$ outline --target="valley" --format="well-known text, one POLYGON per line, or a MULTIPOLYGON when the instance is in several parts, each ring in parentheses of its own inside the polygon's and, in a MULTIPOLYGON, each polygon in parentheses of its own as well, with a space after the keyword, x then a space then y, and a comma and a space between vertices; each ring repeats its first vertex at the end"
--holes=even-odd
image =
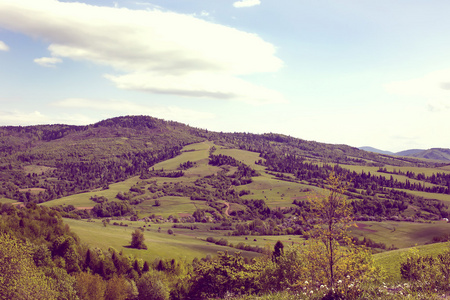
POLYGON ((343 192, 353 220, 349 232, 353 244, 368 248, 376 266, 384 270, 392 282, 402 280, 400 270, 403 257, 415 246, 423 255, 445 253, 450 236, 449 210, 450 198, 450 168, 443 162, 371 153, 347 146, 322 144, 274 134, 258 135, 238 133, 217 133, 189 127, 185 125, 141 116, 110 119, 84 128, 57 125, 25 128, 0 128, 3 151, 0 160, 0 203, 6 220, 14 207, 20 209, 39 207, 57 214, 84 247, 100 252, 117 253, 156 265, 172 260, 188 265, 201 261, 209 261, 221 253, 240 257, 248 263, 270 257, 280 241, 287 249, 307 249, 314 240, 315 212, 311 207, 311 199, 326 199, 332 187, 329 182, 330 174, 336 174, 345 186, 343 192), (130 238, 135 231, 141 231, 147 250, 130 248, 130 238))

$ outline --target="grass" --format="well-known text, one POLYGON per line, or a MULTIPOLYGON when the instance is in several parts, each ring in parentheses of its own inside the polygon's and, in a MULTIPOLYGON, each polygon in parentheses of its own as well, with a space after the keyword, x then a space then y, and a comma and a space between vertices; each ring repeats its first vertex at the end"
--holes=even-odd
POLYGON ((405 248, 412 247, 416 245, 422 245, 432 242, 433 237, 438 236, 446 235, 450 234, 450 223, 439 221, 431 223, 420 223, 404 222, 387 221, 383 222, 358 222, 359 228, 352 228, 352 234, 360 238, 360 239, 364 236, 376 242, 381 242, 389 246, 393 245, 397 248, 405 248))
POLYGON ((205 159, 207 160, 209 155, 209 149, 214 146, 213 142, 206 141, 206 142, 197 143, 189 145, 183 148, 181 155, 179 155, 173 158, 159 163, 153 166, 155 170, 161 169, 168 170, 176 170, 180 164, 189 161, 194 162, 198 162, 205 159))
POLYGON ((45 166, 35 165, 28 165, 23 168, 27 175, 29 174, 33 174, 34 173, 39 174, 54 170, 56 169, 54 168, 45 166))
MULTIPOLYGON (((374 259, 375 265, 381 267, 385 272, 387 282, 396 282, 401 280, 401 276, 400 269, 401 264, 411 252, 411 248, 406 248, 402 249, 396 250, 375 254, 374 259)), ((434 244, 426 245, 415 247, 421 255, 435 255, 443 252, 450 249, 450 243, 438 243, 434 244)))
POLYGON ((252 168, 261 167, 261 166, 255 164, 255 162, 262 158, 259 157, 259 153, 253 152, 237 149, 230 149, 222 148, 217 150, 214 154, 218 155, 220 154, 230 156, 252 167, 252 168))
MULTIPOLYGON (((366 174, 370 172, 373 175, 382 176, 388 179, 392 176, 394 180, 396 180, 399 182, 406 182, 406 180, 409 180, 411 184, 419 184, 419 182, 422 186, 429 187, 433 187, 438 185, 418 180, 408 178, 408 177, 403 175, 391 174, 380 172, 378 172, 379 167, 374 167, 354 165, 345 165, 341 164, 340 166, 351 171, 355 171, 356 173, 360 173, 365 172, 366 174)), ((427 176, 431 176, 432 174, 441 173, 450 173, 438 168, 429 168, 407 167, 400 167, 386 166, 387 171, 390 172, 397 171, 401 171, 405 173, 408 171, 413 172, 416 174, 423 173, 427 176)))
POLYGON ((109 199, 110 201, 115 199, 115 196, 120 192, 127 192, 131 186, 137 183, 140 179, 136 176, 121 182, 112 184, 109 185, 109 189, 105 190, 100 190, 73 195, 65 197, 42 203, 41 205, 51 207, 49 206, 66 205, 72 205, 76 207, 93 207, 96 203, 89 199, 92 196, 103 196, 109 199))
MULTIPOLYGON (((173 224, 169 223, 153 224, 145 230, 146 243, 150 247, 146 251, 127 248, 131 240, 131 234, 135 228, 146 225, 142 222, 116 221, 128 223, 130 227, 111 226, 104 227, 99 219, 94 223, 75 220, 66 220, 72 229, 89 245, 105 249, 111 247, 150 261, 156 258, 184 258, 191 261, 194 257, 202 257, 226 250, 233 252, 237 249, 206 243, 205 239, 210 236, 219 239, 224 238, 234 245, 241 243, 253 246, 272 248, 279 239, 286 245, 304 243, 303 239, 297 236, 246 236, 228 236, 226 231, 210 231, 209 228, 219 224, 195 224, 200 228, 195 230, 185 229, 173 229, 175 236, 167 233, 173 224)), ((246 199, 264 199, 268 206, 272 208, 293 206, 293 200, 305 200, 310 196, 321 191, 321 189, 299 183, 280 180, 266 173, 264 167, 254 163, 260 159, 257 153, 234 149, 227 149, 216 146, 216 154, 229 155, 247 164, 259 172, 260 176, 254 177, 253 182, 247 185, 235 187, 236 190, 250 190, 252 194, 242 197, 246 199), (310 192, 304 192, 307 187, 310 192)), ((426 223, 384 222, 359 222, 362 226, 353 229, 353 234, 361 238, 365 236, 376 242, 381 242, 389 246, 393 245, 399 248, 405 248, 429 243, 433 237, 450 233, 450 224, 442 222, 426 223)), ((176 170, 180 164, 189 161, 197 163, 191 168, 185 171, 185 176, 178 178, 155 177, 146 181, 156 181, 158 185, 181 183, 189 185, 199 178, 216 173, 222 168, 208 165, 209 149, 215 145, 211 142, 203 142, 186 146, 181 155, 155 165, 154 169, 176 170)), ((206 208, 206 201, 193 201, 188 197, 165 196, 158 199, 162 205, 155 206, 155 200, 147 190, 149 183, 144 183, 145 194, 138 197, 148 198, 134 208, 141 217, 154 214, 166 218, 171 215, 177 217, 192 213, 197 209, 206 208)), ((96 205, 89 198, 94 195, 107 197, 111 202, 119 192, 127 192, 132 186, 141 181, 137 176, 122 182, 111 184, 108 190, 99 190, 50 201, 42 204, 46 206, 73 204, 76 208, 96 205)), ((392 267, 388 262, 399 258, 389 258, 391 252, 394 257, 403 251, 391 251, 375 255, 377 263, 392 267)), ((377 167, 371 169, 367 167, 348 166, 356 171, 376 173, 377 167)), ((450 195, 432 194, 437 199, 450 201, 450 195)), ((238 204, 230 203, 230 211, 244 208, 238 204)), ((256 257, 257 253, 243 251, 245 257, 256 257)), ((10 203, 8 199, 0 199, 0 203, 10 203)), ((398 168, 405 172, 413 168, 398 168)), ((438 248, 431 245, 429 249, 438 248)), ((420 192, 412 192, 420 196, 420 192)))
POLYGON ((8 204, 17 203, 17 200, 10 199, 8 198, 2 198, 4 197, 0 198, 0 203, 3 204, 8 204))
MULTIPOLYGON (((224 237, 221 232, 213 231, 209 232, 208 229, 211 224, 198 224, 200 229, 196 230, 173 228, 175 235, 169 235, 167 230, 171 229, 173 224, 169 223, 157 224, 145 224, 144 222, 118 221, 111 220, 110 225, 114 222, 122 222, 129 225, 128 227, 111 225, 104 227, 100 220, 89 222, 82 220, 65 219, 64 222, 68 224, 73 232, 78 235, 83 243, 87 243, 91 247, 96 247, 107 250, 110 246, 117 250, 151 262, 158 258, 170 258, 185 259, 190 261, 196 257, 199 258, 209 255, 215 256, 218 251, 227 251, 233 253, 240 250, 229 247, 219 246, 205 241, 208 236, 212 236, 216 238, 224 237), (145 243, 148 247, 148 250, 140 250, 128 248, 131 241, 131 234, 136 228, 146 225, 144 233, 145 239, 145 243)), ((258 256, 258 253, 246 251, 240 251, 244 257, 252 258, 258 256)))
POLYGON ((426 199, 434 199, 443 201, 447 205, 449 205, 450 203, 450 195, 446 194, 434 193, 430 193, 418 191, 414 191, 402 189, 394 189, 396 190, 403 191, 407 193, 413 194, 413 195, 422 197, 426 199))
POLYGON ((166 196, 157 199, 160 201, 160 206, 154 206, 155 200, 147 200, 138 205, 133 207, 142 215, 149 215, 154 214, 166 218, 171 215, 175 217, 180 217, 184 214, 192 214, 198 209, 206 208, 205 201, 194 201, 187 197, 176 197, 166 196))

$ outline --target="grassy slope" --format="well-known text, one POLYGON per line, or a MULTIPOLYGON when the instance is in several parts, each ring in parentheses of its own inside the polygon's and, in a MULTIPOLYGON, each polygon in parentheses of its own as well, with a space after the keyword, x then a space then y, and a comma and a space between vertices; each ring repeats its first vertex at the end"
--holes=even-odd
MULTIPOLYGON (((154 224, 145 232, 146 242, 149 247, 148 251, 125 248, 130 243, 132 231, 145 223, 124 221, 131 226, 127 227, 111 226, 104 227, 98 219, 94 224, 85 221, 65 220, 71 227, 84 241, 92 246, 104 248, 112 247, 125 252, 150 261, 156 258, 185 258, 190 260, 196 257, 203 257, 209 254, 213 255, 218 251, 237 251, 233 248, 218 246, 204 241, 209 235, 217 239, 224 238, 235 245, 241 242, 248 245, 272 248, 277 240, 282 240, 285 245, 292 243, 303 243, 303 239, 296 236, 262 236, 234 237, 224 236, 225 232, 219 231, 207 231, 212 224, 198 224, 199 230, 174 229, 175 236, 166 233, 173 224, 154 224), (156 231, 161 226, 161 232, 156 231)), ((255 164, 259 157, 258 153, 250 152, 236 149, 227 149, 216 146, 217 150, 215 154, 222 154, 231 156, 249 165, 262 175, 253 178, 253 182, 249 185, 237 187, 238 190, 244 189, 251 190, 252 194, 243 197, 250 199, 264 199, 271 208, 291 206, 293 199, 305 199, 310 193, 301 190, 307 188, 320 193, 320 189, 305 185, 279 180, 270 175, 265 173, 263 167, 255 164)), ((439 222, 430 224, 395 222, 360 222, 364 225, 354 229, 355 236, 366 236, 377 242, 382 242, 389 246, 393 245, 400 248, 422 245, 430 241, 432 237, 450 232, 450 224, 439 222)), ((151 178, 159 184, 166 182, 176 182, 191 183, 201 177, 217 172, 220 168, 208 165, 209 150, 214 144, 210 142, 202 142, 185 147, 182 154, 174 158, 155 165, 154 169, 176 170, 181 163, 191 161, 197 163, 194 167, 185 171, 185 176, 178 178, 151 178)), ((186 197, 166 197, 159 198, 162 206, 154 207, 154 200, 147 200, 135 207, 141 215, 157 214, 165 217, 182 213, 192 213, 206 204, 202 201, 192 201, 186 197)), ((59 204, 72 204, 76 206, 92 206, 96 204, 88 199, 93 195, 102 195, 112 200, 118 192, 126 192, 133 185, 140 181, 137 176, 126 181, 110 185, 109 190, 92 192, 71 196, 42 204, 48 206, 59 204)), ((402 253, 408 252, 406 248, 399 250, 385 252, 374 256, 376 263, 386 269, 389 277, 396 280, 400 279, 399 267, 402 253)), ((433 253, 445 250, 444 243, 418 247, 425 253, 433 253)), ((248 257, 255 257, 257 253, 244 251, 244 255, 248 257)), ((377 171, 364 169, 365 173, 377 171)), ((235 207, 231 204, 231 210, 235 207)))
POLYGON ((15 203, 17 203, 17 201, 12 199, 2 197, 1 199, 0 197, 0 202, 1 204, 5 204, 10 203, 10 204, 15 203))
POLYGON ((450 234, 450 223, 441 221, 429 223, 396 222, 392 221, 386 221, 384 222, 358 222, 358 228, 352 228, 352 233, 360 238, 365 236, 376 242, 380 242, 386 244, 388 247, 392 245, 398 248, 405 248, 417 245, 423 245, 431 242, 434 236, 440 236, 450 234))
MULTIPOLYGON (((407 256, 411 254, 412 248, 406 248, 402 249, 396 250, 375 254, 374 257, 375 265, 381 267, 385 272, 386 277, 386 281, 397 281, 401 280, 401 276, 400 269, 401 263, 405 261, 407 256)), ((413 248, 418 250, 420 254, 425 255, 435 255, 443 252, 450 249, 450 243, 439 243, 433 244, 420 246, 413 248)))
POLYGON ((128 191, 131 186, 135 184, 139 181, 139 177, 133 177, 122 182, 111 184, 109 185, 109 189, 105 190, 98 190, 90 192, 73 195, 69 196, 42 203, 41 205, 51 207, 49 206, 64 205, 72 205, 76 207, 93 207, 96 203, 89 198, 95 195, 100 196, 104 196, 110 200, 114 199, 118 192, 124 192, 128 191))
MULTIPOLYGON (((71 230, 78 234, 82 240, 90 246, 105 249, 112 247, 119 251, 123 250, 124 252, 149 261, 152 261, 157 258, 180 258, 190 260, 196 257, 200 258, 208 255, 214 255, 219 251, 226 251, 233 253, 238 250, 233 248, 220 246, 206 242, 206 238, 210 236, 214 237, 218 239, 223 238, 222 232, 216 231, 207 231, 212 224, 195 224, 200 228, 195 230, 173 228, 175 235, 170 235, 166 232, 174 225, 170 223, 157 224, 151 223, 146 224, 145 239, 145 243, 148 247, 148 250, 140 250, 127 248, 131 241, 131 233, 137 228, 145 225, 145 222, 115 221, 110 222, 123 222, 130 225, 128 227, 109 225, 105 228, 101 221, 89 222, 85 220, 79 220, 65 219, 64 221, 70 226, 71 230)), ((237 244, 240 241, 253 246, 265 246, 267 243, 271 248, 278 240, 272 237, 255 241, 249 237, 247 241, 242 237, 230 238, 230 242, 237 244)), ((260 254, 246 251, 241 251, 244 256, 251 258, 260 254)), ((297 237, 287 236, 283 236, 282 239, 300 239, 297 237)))

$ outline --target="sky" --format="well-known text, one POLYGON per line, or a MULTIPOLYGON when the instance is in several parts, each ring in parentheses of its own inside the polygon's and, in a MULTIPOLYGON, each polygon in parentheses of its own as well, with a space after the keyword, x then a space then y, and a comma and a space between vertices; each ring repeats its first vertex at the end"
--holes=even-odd
POLYGON ((410 149, 450 148, 450 4, 448 0, 213 0, 80 0, 76 1, 38 0, 0 0, 0 126, 13 125, 61 124, 84 125, 113 117, 129 115, 144 115, 181 122, 195 127, 224 132, 278 133, 313 141, 354 146, 369 146, 394 152, 410 149))

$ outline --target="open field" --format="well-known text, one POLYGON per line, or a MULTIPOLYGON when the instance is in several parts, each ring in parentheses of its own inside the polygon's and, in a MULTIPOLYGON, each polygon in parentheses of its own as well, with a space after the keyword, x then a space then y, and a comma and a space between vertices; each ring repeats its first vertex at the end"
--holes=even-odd
POLYGON ((397 190, 402 191, 418 196, 422 197, 426 199, 435 199, 443 201, 446 205, 450 205, 450 195, 448 194, 433 193, 429 193, 418 191, 414 191, 402 189, 394 189, 397 190))
MULTIPOLYGON (((341 167, 357 173, 365 172, 366 174, 370 172, 373 175, 382 176, 388 179, 392 176, 393 179, 402 182, 406 182, 406 180, 409 180, 411 184, 420 184, 426 187, 433 187, 437 185, 431 183, 413 179, 411 179, 406 176, 381 172, 378 172, 379 167, 375 167, 352 165, 348 165, 340 164, 341 167)), ((450 172, 446 171, 436 168, 429 168, 407 167, 401 167, 385 166, 388 172, 397 171, 401 171, 405 173, 408 171, 413 172, 417 174, 423 173, 427 176, 431 176, 432 174, 441 173, 450 173, 450 172)))
MULTIPOLYGON (((417 167, 402 167, 385 165, 384 167, 389 172, 400 171, 404 173, 409 172, 407 171, 417 174, 423 173, 427 176, 431 176, 432 174, 441 173, 450 173, 450 167, 429 168, 417 167)), ((340 164, 341 168, 342 167, 361 174, 363 170, 366 173, 370 172, 370 173, 379 175, 384 174, 390 176, 390 174, 379 172, 378 173, 379 167, 378 167, 351 165, 340 164)), ((399 176, 402 178, 408 178, 405 176, 399 176)))
POLYGON ((416 245, 423 245, 432 242, 433 237, 437 236, 450 235, 450 223, 442 221, 438 221, 430 223, 394 222, 396 221, 386 221, 382 222, 357 222, 358 227, 351 229, 353 235, 357 236, 361 239, 364 236, 376 242, 380 242, 386 244, 389 248, 392 244, 397 248, 405 248, 412 247, 416 245))
POLYGON ((104 190, 100 190, 84 193, 69 196, 42 203, 41 205, 45 206, 68 205, 72 205, 76 207, 90 207, 95 205, 96 203, 89 198, 92 196, 103 196, 109 199, 109 200, 113 200, 118 192, 124 192, 128 191, 131 186, 135 184, 139 181, 139 177, 136 176, 121 182, 115 183, 109 185, 109 189, 104 190))
POLYGON ((303 200, 307 198, 312 192, 305 192, 304 189, 316 190, 316 188, 309 186, 287 181, 279 180, 268 174, 262 174, 261 176, 253 177, 253 182, 245 186, 237 188, 237 190, 250 190, 253 192, 249 195, 242 196, 243 199, 263 199, 270 208, 286 207, 295 206, 292 204, 294 199, 303 200))
MULTIPOLYGON (((277 240, 281 240, 286 246, 294 244, 303 244, 304 240, 298 236, 227 236, 227 231, 211 231, 209 227, 219 225, 197 223, 198 229, 193 230, 174 228, 174 236, 167 233, 174 223, 164 223, 160 224, 114 220, 105 228, 100 220, 90 222, 68 219, 64 221, 90 246, 106 249, 111 247, 150 261, 159 258, 183 258, 189 260, 215 254, 219 251, 238 251, 230 247, 219 246, 205 241, 207 237, 213 237, 218 240, 223 238, 233 245, 244 244, 272 249, 277 240), (149 250, 139 250, 127 248, 131 240, 131 234, 135 229, 145 225, 146 242, 149 250), (111 225, 114 222, 124 222, 128 227, 111 225)), ((161 206, 155 206, 154 194, 147 189, 156 182, 157 187, 172 186, 178 183, 192 186, 197 179, 216 173, 223 169, 208 164, 209 149, 214 145, 211 141, 188 145, 179 156, 155 165, 154 169, 177 170, 180 164, 190 161, 195 163, 193 167, 184 171, 185 176, 177 178, 155 177, 145 180, 134 177, 119 183, 111 184, 108 190, 90 192, 63 198, 42 204, 48 206, 63 204, 71 204, 77 207, 88 207, 96 204, 88 198, 95 195, 107 197, 111 202, 119 192, 128 192, 133 185, 139 183, 145 193, 136 197, 144 199, 139 205, 132 205, 140 217, 155 215, 167 218, 171 215, 176 218, 193 214, 198 209, 208 208, 206 201, 192 201, 190 197, 172 196, 157 196, 161 206)), ((260 158, 257 153, 234 149, 227 149, 216 146, 216 153, 231 156, 243 162, 259 172, 261 176, 253 177, 253 182, 247 185, 234 187, 237 191, 250 190, 250 194, 241 197, 245 199, 263 199, 271 209, 293 206, 293 200, 305 200, 309 197, 325 191, 319 188, 303 184, 281 180, 265 172, 264 167, 254 163, 260 158)), ((352 229, 353 234, 361 238, 365 236, 376 242, 384 243, 388 247, 406 248, 431 242, 432 238, 450 233, 450 224, 444 222, 422 223, 390 222, 358 222, 360 227, 352 229)), ((406 251, 402 249, 375 255, 377 264, 384 265, 391 277, 400 278, 398 270, 400 255, 406 251), (394 259, 398 265, 390 263, 394 259)), ((377 173, 378 167, 372 169, 365 167, 349 166, 353 171, 377 173)), ((450 202, 450 195, 422 193, 427 197, 434 196, 438 199, 450 202)), ((439 244, 426 246, 424 251, 440 251, 444 248, 439 244)), ((230 202, 230 211, 244 209, 242 205, 230 202)), ((250 258, 261 254, 243 251, 243 255, 250 258)), ((392 175, 399 180, 404 180, 405 176, 392 175)), ((406 191, 420 196, 420 192, 406 191)), ((234 168, 230 168, 230 173, 234 172, 234 168)), ((189 223, 184 225, 194 225, 189 223)))
POLYGON ((426 255, 435 255, 443 252, 450 249, 450 243, 439 243, 427 245, 420 246, 412 248, 407 248, 380 253, 373 255, 374 259, 375 265, 381 267, 385 272, 386 277, 385 282, 397 282, 401 280, 401 276, 400 269, 401 263, 405 261, 407 256, 412 253, 413 249, 417 250, 419 254, 426 255))
POLYGON ((197 225, 199 229, 192 230, 188 229, 172 228, 173 223, 166 223, 160 224, 114 220, 110 220, 110 225, 104 226, 100 220, 89 222, 82 220, 65 219, 64 222, 68 224, 73 232, 75 232, 81 239, 83 243, 87 243, 91 247, 98 247, 104 249, 112 247, 119 251, 123 250, 124 252, 145 260, 152 261, 157 258, 179 258, 189 260, 217 254, 217 251, 227 251, 230 253, 240 251, 244 257, 252 258, 261 254, 247 251, 241 251, 230 247, 220 246, 205 241, 207 237, 213 237, 217 239, 224 238, 235 244, 241 241, 248 245, 265 247, 264 246, 268 245, 272 248, 278 239, 288 240, 289 238, 299 240, 298 237, 289 236, 271 237, 256 237, 257 241, 254 241, 255 238, 249 236, 247 241, 244 237, 225 237, 221 231, 207 231, 212 224, 183 224, 186 225, 197 225), (140 250, 128 248, 131 241, 131 233, 137 228, 145 226, 145 243, 148 247, 148 250, 140 250), (128 227, 112 225, 114 222, 128 224, 128 227), (168 234, 169 229, 174 231, 173 235, 168 234))
POLYGON ((0 203, 3 204, 9 203, 11 204, 13 203, 17 203, 17 200, 10 199, 2 197, 1 199, 0 197, 0 203))
POLYGON ((238 149, 234 149, 218 148, 218 149, 214 154, 218 155, 220 154, 234 157, 236 159, 256 169, 257 167, 261 168, 261 166, 260 165, 256 165, 255 162, 262 158, 259 157, 259 153, 242 150, 238 149))
POLYGON ((23 168, 27 175, 29 174, 33 174, 33 173, 37 174, 44 173, 50 171, 55 170, 55 168, 43 166, 37 165, 28 165, 23 168))
MULTIPOLYGON (((207 231, 211 224, 196 224, 199 228, 194 230, 173 228, 171 223, 155 224, 141 222, 119 221, 111 220, 110 224, 104 227, 101 221, 89 222, 82 220, 65 219, 64 221, 70 226, 71 230, 79 235, 83 243, 87 243, 91 247, 98 247, 104 249, 111 247, 117 250, 151 262, 159 258, 175 258, 190 261, 196 257, 200 258, 209 255, 215 256, 218 251, 227 251, 232 254, 238 249, 216 245, 205 241, 208 236, 217 239, 223 238, 234 245, 241 243, 253 246, 265 247, 272 250, 275 243, 279 240, 283 242, 286 247, 293 244, 303 244, 304 240, 298 236, 224 236, 222 231, 207 231), (145 225, 145 243, 149 250, 140 250, 128 248, 131 240, 131 234, 135 229, 145 225), (129 225, 128 227, 111 225, 114 222, 122 222, 129 225), (171 228, 175 233, 171 236, 166 232, 171 228)), ((374 259, 376 265, 382 267, 386 274, 386 280, 395 282, 401 280, 400 265, 410 253, 411 247, 375 254, 374 259)), ((450 249, 450 243, 436 243, 438 244, 423 245, 415 247, 421 254, 436 254, 450 249)), ((241 251, 244 257, 252 258, 261 255, 255 252, 241 251)))
POLYGON ((194 201, 187 197, 179 197, 165 196, 157 199, 160 201, 160 206, 154 206, 155 200, 147 200, 135 206, 133 206, 138 212, 141 216, 147 216, 153 214, 166 218, 171 215, 175 217, 181 217, 185 214, 192 215, 197 209, 201 209, 208 208, 204 201, 194 201))
POLYGON ((156 170, 160 169, 169 170, 176 170, 180 164, 189 161, 194 162, 198 162, 206 159, 206 164, 208 159, 209 153, 209 149, 214 146, 213 142, 206 141, 206 142, 197 143, 185 146, 182 151, 181 155, 179 155, 173 158, 159 163, 154 165, 153 168, 156 170))

